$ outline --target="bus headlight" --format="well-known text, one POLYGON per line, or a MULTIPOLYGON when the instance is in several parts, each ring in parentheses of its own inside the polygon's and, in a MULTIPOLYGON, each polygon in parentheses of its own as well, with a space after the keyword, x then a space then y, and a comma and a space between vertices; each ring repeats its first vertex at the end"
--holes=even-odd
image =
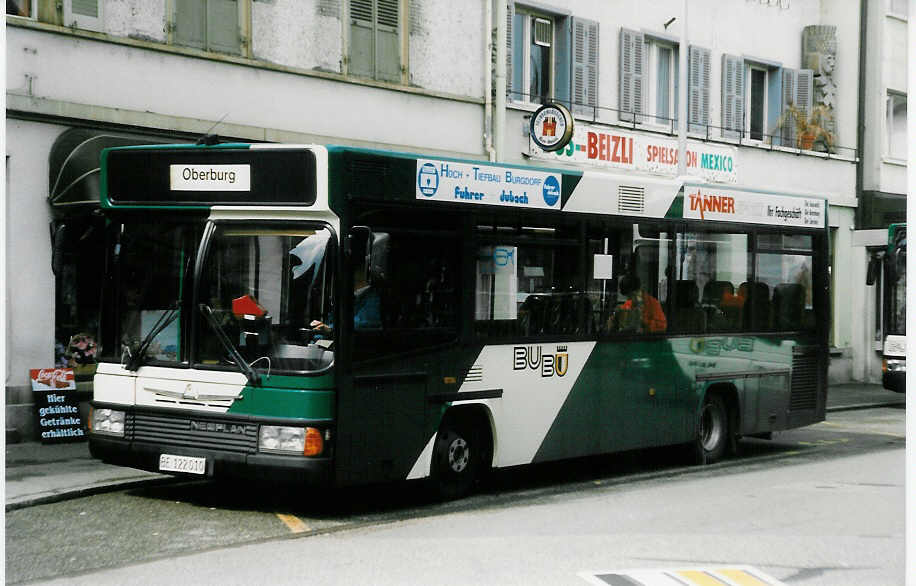
POLYGON ((885 368, 886 372, 906 372, 906 364, 905 360, 901 360, 887 359, 885 362, 885 368))
POLYGON ((112 435, 122 437, 124 436, 126 415, 124 411, 115 410, 107 409, 93 409, 90 418, 90 428, 93 433, 112 435))
POLYGON ((314 456, 320 455, 323 450, 323 438, 320 430, 313 428, 261 425, 259 433, 259 450, 263 451, 314 456))

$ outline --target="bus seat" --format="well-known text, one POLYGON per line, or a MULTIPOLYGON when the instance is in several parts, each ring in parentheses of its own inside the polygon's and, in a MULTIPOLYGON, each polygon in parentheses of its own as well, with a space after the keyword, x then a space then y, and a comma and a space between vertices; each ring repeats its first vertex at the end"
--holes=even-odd
POLYGON ((673 312, 672 327, 673 331, 682 332, 706 332, 706 314, 699 305, 699 288, 694 280, 677 280, 675 284, 675 291, 676 305, 673 312))
POLYGON ((732 295, 734 294, 734 285, 729 281, 709 281, 703 287, 702 305, 711 305, 719 307, 725 293, 732 295))
POLYGON ((769 329, 770 304, 769 295, 769 288, 765 283, 755 282, 744 282, 739 287, 737 295, 744 299, 743 326, 746 331, 757 331, 769 329))
POLYGON ((804 308, 804 289, 801 284, 793 283, 781 283, 774 288, 773 301, 774 328, 778 330, 796 330, 802 328, 802 316, 804 308))

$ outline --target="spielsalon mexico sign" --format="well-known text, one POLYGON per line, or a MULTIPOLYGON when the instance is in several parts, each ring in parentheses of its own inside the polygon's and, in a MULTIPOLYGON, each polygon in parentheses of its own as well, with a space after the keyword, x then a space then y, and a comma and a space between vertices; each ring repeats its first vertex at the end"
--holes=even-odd
MULTIPOLYGON (((566 147, 552 152, 547 152, 539 147, 533 137, 529 137, 529 156, 551 161, 582 163, 608 169, 622 169, 676 176, 677 172, 678 143, 677 138, 634 133, 607 127, 593 126, 577 123, 574 129, 572 139, 566 147)), ((737 183, 737 148, 703 143, 687 142, 687 169, 689 174, 701 177, 709 182, 737 183)))

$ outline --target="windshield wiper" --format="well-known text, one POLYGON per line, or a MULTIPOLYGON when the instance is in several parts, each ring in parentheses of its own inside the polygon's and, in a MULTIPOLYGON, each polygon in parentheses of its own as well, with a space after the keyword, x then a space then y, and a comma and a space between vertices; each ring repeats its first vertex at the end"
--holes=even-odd
POLYGON ((201 303, 198 307, 201 312, 204 316, 220 342, 229 353, 238 368, 246 377, 250 385, 257 386, 260 384, 260 377, 256 371, 252 368, 242 356, 238 350, 228 337, 222 327, 216 319, 211 308, 206 303, 201 303))
POLYGON ((140 343, 135 353, 131 354, 128 348, 129 359, 125 364, 126 370, 135 371, 144 363, 146 354, 154 339, 177 318, 180 312, 181 302, 177 301, 175 306, 160 315, 153 327, 146 335, 140 343))

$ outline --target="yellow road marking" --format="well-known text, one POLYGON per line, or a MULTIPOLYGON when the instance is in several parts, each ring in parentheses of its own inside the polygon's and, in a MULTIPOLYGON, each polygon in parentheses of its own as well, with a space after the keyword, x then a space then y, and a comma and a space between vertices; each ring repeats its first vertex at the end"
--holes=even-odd
POLYGON ((725 583, 710 575, 705 572, 696 570, 685 570, 677 572, 677 574, 698 586, 723 586, 725 583))
POLYGON ((289 529, 293 533, 300 533, 309 531, 310 527, 304 522, 296 516, 277 513, 276 515, 289 529))
POLYGON ((767 583, 760 580, 756 577, 742 570, 725 568, 721 569, 717 569, 716 572, 722 575, 739 586, 767 586, 767 583))

